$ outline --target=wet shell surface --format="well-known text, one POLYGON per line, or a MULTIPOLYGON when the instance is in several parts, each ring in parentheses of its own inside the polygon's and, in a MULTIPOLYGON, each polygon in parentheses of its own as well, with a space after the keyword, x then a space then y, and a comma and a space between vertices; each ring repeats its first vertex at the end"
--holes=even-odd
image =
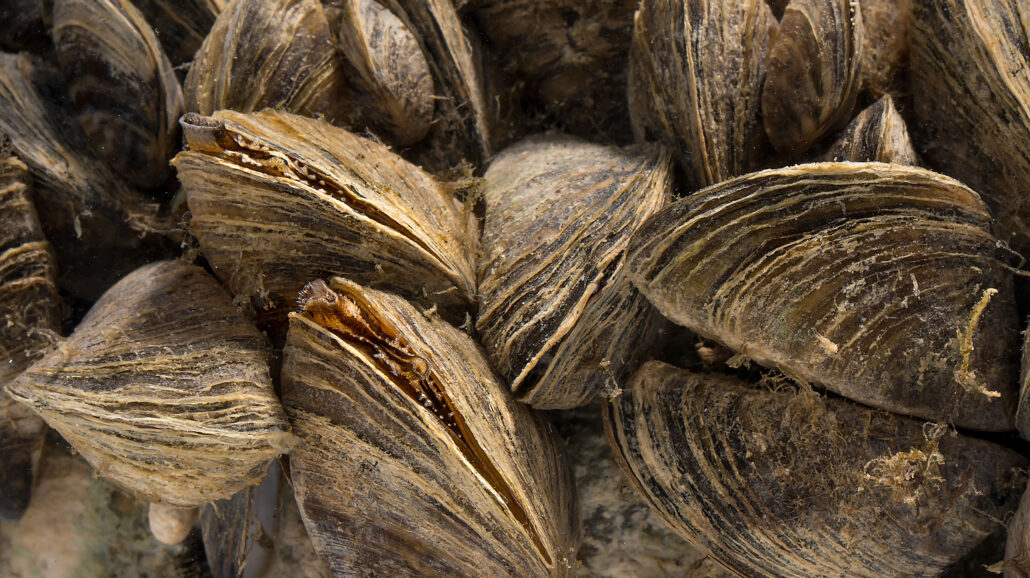
POLYGON ((171 63, 176 66, 191 62, 217 17, 231 0, 132 0, 134 4, 144 16, 147 22, 151 23, 171 63))
POLYGON ((818 384, 857 401, 894 412, 948 422, 976 430, 1001 431, 1012 428, 1016 397, 1016 363, 1019 337, 1012 285, 1012 257, 990 232, 992 217, 978 195, 957 181, 923 169, 875 163, 819 163, 753 173, 701 191, 662 210, 636 232, 629 248, 628 267, 634 283, 666 317, 763 365, 775 367, 799 381, 818 384))
POLYGON ((787 6, 768 54, 766 81, 762 89, 761 105, 766 133, 776 150, 787 155, 796 155, 804 152, 823 135, 845 123, 850 116, 860 88, 861 51, 863 40, 862 14, 857 0, 792 0, 787 6))
POLYGON ((54 0, 52 35, 61 69, 69 83, 70 94, 79 111, 78 118, 91 142, 92 148, 120 175, 134 186, 142 188, 159 188, 171 173, 168 161, 179 146, 179 127, 176 121, 183 111, 182 91, 157 36, 140 11, 128 0, 54 0))
POLYGON ((224 111, 210 117, 186 115, 183 121, 189 149, 174 158, 192 215, 190 227, 211 267, 235 294, 252 299, 259 308, 283 307, 283 318, 306 282, 327 275, 347 275, 359 281, 419 298, 426 308, 438 304, 442 310, 459 310, 451 317, 460 323, 474 293, 472 250, 464 209, 437 180, 380 144, 316 120, 271 110, 248 115, 224 111))
POLYGON ((898 112, 890 95, 886 95, 865 109, 852 120, 842 135, 831 147, 823 158, 828 161, 881 162, 909 165, 918 165, 918 159, 914 149, 904 120, 898 112))
POLYGON ((568 574, 575 559, 578 532, 575 497, 570 470, 544 423, 525 406, 517 403, 489 367, 481 351, 469 337, 435 317, 427 316, 397 296, 366 289, 339 278, 329 283, 312 282, 301 296, 302 313, 291 314, 282 375, 285 404, 296 434, 304 441, 290 454, 291 476, 307 529, 334 574, 348 574, 355 568, 386 575, 482 576, 505 575, 545 576, 568 574))
POLYGON ((288 423, 270 382, 265 338, 233 307, 230 296, 201 268, 173 260, 144 266, 113 286, 92 308, 72 335, 8 385, 13 398, 30 405, 105 477, 147 501, 186 507, 225 497, 260 480, 269 461, 289 447, 288 423))
POLYGON ((729 2, 718 0, 643 0, 636 16, 631 55, 629 98, 634 129, 638 141, 658 140, 673 148, 677 160, 685 173, 687 189, 695 190, 750 171, 755 156, 764 140, 763 128, 759 120, 761 90, 766 74, 766 53, 777 22, 764 0, 729 2))
POLYGON ((946 426, 893 415, 839 399, 824 399, 812 393, 752 389, 736 377, 694 373, 651 361, 640 369, 623 395, 605 408, 606 427, 618 460, 659 515, 685 538, 710 550, 718 560, 741 575, 798 576, 898 576, 937 575, 990 534, 1019 498, 1018 470, 1027 466, 1027 459, 998 445, 953 433, 946 426))
POLYGON ((636 352, 651 345, 656 324, 650 307, 623 274, 625 248, 633 231, 665 203, 672 186, 669 154, 652 145, 621 149, 591 144, 570 137, 547 135, 534 137, 506 149, 496 157, 485 174, 482 196, 485 213, 478 266, 480 308, 476 326, 493 366, 504 376, 519 399, 539 409, 569 408, 587 403, 603 393, 614 394, 618 384, 635 366, 636 352))
POLYGON ((320 2, 316 0, 247 0, 232 3, 219 14, 210 32, 197 52, 184 86, 187 111, 207 115, 223 109, 249 113, 269 107, 311 116, 322 116, 333 122, 342 121, 347 115, 346 81, 339 57, 331 42, 329 26, 320 2))

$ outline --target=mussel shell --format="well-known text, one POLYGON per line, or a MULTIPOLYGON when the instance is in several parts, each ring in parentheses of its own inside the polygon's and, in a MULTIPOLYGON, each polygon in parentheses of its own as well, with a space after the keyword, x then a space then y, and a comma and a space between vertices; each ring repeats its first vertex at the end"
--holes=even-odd
POLYGON ((862 90, 875 97, 881 97, 909 93, 910 89, 907 85, 907 77, 909 53, 909 31, 912 21, 914 0, 860 0, 859 5, 863 26, 860 69, 862 90))
POLYGON ((216 18, 226 7, 228 0, 133 0, 133 4, 138 8, 148 22, 152 24, 156 34, 171 63, 176 67, 191 62, 213 25, 216 18))
POLYGON ((152 235, 142 239, 141 231, 153 231, 158 221, 158 205, 130 189, 93 154, 69 101, 67 88, 60 74, 42 60, 23 53, 18 55, 0 54, 0 135, 7 134, 15 153, 28 168, 33 179, 34 199, 45 235, 54 246, 58 258, 59 286, 73 296, 92 301, 118 279, 147 261, 159 258, 162 248, 152 235), (106 266, 96 267, 100 260, 106 266))
POLYGON ((160 188, 170 173, 169 160, 179 145, 179 128, 176 121, 183 111, 182 90, 154 31, 130 0, 54 0, 52 34, 61 71, 68 81, 71 96, 80 111, 78 117, 95 150, 119 174, 134 186, 141 188, 160 188))
POLYGON ((247 0, 232 3, 220 13, 196 55, 184 85, 186 111, 207 115, 223 109, 250 113, 268 107, 305 115, 322 117, 332 122, 341 122, 347 116, 346 83, 338 53, 331 43, 328 22, 319 0, 247 0))
POLYGON ((800 155, 825 134, 845 123, 850 116, 860 88, 861 51, 863 42, 862 14, 857 0, 792 0, 787 6, 768 54, 767 73, 761 96, 761 107, 766 134, 778 152, 789 155, 800 155))
POLYGON ((496 157, 485 174, 482 195, 485 213, 478 266, 480 305, 477 327, 493 366, 504 376, 519 399, 541 409, 569 408, 589 402, 605 391, 613 394, 619 381, 634 368, 639 351, 651 345, 656 328, 651 308, 623 274, 624 252, 631 233, 666 202, 672 186, 669 154, 651 144, 622 149, 591 144, 569 137, 547 135, 531 138, 509 148, 496 157))
POLYGON ((977 430, 998 431, 1013 427, 1018 333, 1012 282, 1013 258, 991 233, 992 217, 977 194, 957 181, 923 169, 875 163, 821 163, 757 172, 710 187, 663 209, 635 232, 627 257, 633 282, 665 316, 766 366, 776 367, 793 378, 823 386, 855 400, 898 413, 945 421, 977 430))
POLYGON ((306 312, 291 314, 282 375, 284 401, 296 434, 304 441, 290 455, 291 476, 307 529, 334 574, 349 574, 356 568, 382 575, 478 576, 509 575, 543 576, 568 574, 579 538, 571 471, 544 422, 527 407, 516 402, 493 373, 481 351, 469 337, 434 316, 427 316, 399 297, 361 287, 339 278, 327 285, 320 281, 308 285, 300 301, 306 312))
POLYGON ((225 497, 261 479, 269 461, 289 446, 288 423, 271 385, 266 340, 234 307, 228 294, 203 269, 177 261, 151 263, 129 275, 103 295, 68 339, 8 385, 13 398, 29 404, 105 477, 148 501, 186 507, 225 497))
POLYGON ((723 375, 694 373, 651 361, 640 369, 623 395, 605 408, 606 427, 617 458, 656 512, 686 539, 710 550, 717 559, 741 575, 799 576, 886 576, 935 575, 980 543, 1015 506, 1019 491, 1014 482, 1028 461, 1017 453, 989 442, 955 434, 943 426, 877 411, 843 400, 821 398, 813 394, 752 389, 739 379, 723 375))
POLYGON ((672 148, 685 175, 687 188, 693 190, 714 184, 752 170, 765 136, 759 119, 761 90, 766 76, 766 53, 777 24, 765 0, 726 2, 720 0, 644 0, 636 16, 631 53, 629 96, 633 126, 638 141, 659 140, 672 148))
POLYGON ((185 189, 192 216, 190 227, 211 267, 236 295, 250 298, 260 308, 280 307, 284 317, 305 282, 320 276, 347 275, 359 281, 419 298, 426 307, 437 304, 459 324, 475 293, 469 220, 462 207, 437 180, 381 145, 318 120, 269 110, 247 115, 224 110, 211 117, 187 115, 182 119, 190 149, 173 160, 185 189))
POLYGON ((43 19, 42 0, 5 0, 0 6, 0 22, 4 23, 0 30, 0 50, 11 51, 25 50, 37 53, 42 53, 50 47, 50 39, 43 19))
POLYGON ((898 112, 890 95, 885 95, 864 110, 852 120, 842 135, 831 147, 823 158, 828 161, 881 162, 909 165, 918 165, 918 159, 911 142, 905 121, 898 112))
POLYGON ((42 420, 27 408, 13 401, 6 393, 6 383, 46 351, 60 336, 61 304, 56 285, 56 273, 52 251, 42 232, 36 211, 30 199, 28 168, 12 155, 7 142, 0 142, 0 519, 17 519, 22 515, 31 497, 35 468, 46 430, 42 420))
POLYGON ((434 110, 434 83, 428 63, 417 38, 396 15, 374 0, 346 0, 341 8, 327 8, 326 12, 335 41, 348 62, 348 80, 354 88, 351 94, 353 114, 348 123, 355 128, 366 126, 395 146, 410 146, 421 140, 430 131, 434 110))
POLYGON ((1030 492, 1024 491, 1017 510, 1008 525, 1004 561, 1002 565, 1004 578, 1023 578, 1030 573, 1030 492))
POLYGON ((1030 39, 1026 31, 1030 16, 1030 6, 1023 0, 992 0, 986 1, 941 0, 932 2, 917 1, 911 31, 910 91, 913 96, 913 131, 923 156, 931 167, 961 180, 982 194, 997 216, 1000 237, 1026 256, 1030 256, 1030 203, 1025 192, 1030 175, 1030 39))

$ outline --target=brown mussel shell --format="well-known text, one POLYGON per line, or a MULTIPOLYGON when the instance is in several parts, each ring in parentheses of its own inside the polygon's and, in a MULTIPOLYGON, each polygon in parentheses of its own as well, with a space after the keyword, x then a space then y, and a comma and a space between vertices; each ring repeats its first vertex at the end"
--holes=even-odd
POLYGON ((607 432, 618 459, 657 513, 686 539, 710 550, 718 560, 741 575, 866 577, 936 575, 979 543, 1017 503, 1021 468, 1028 464, 1024 457, 999 445, 950 432, 946 426, 898 416, 842 400, 821 398, 813 393, 752 389, 739 379, 725 375, 695 373, 651 361, 639 370, 623 395, 605 408, 607 432))
POLYGON ((36 211, 30 197, 28 168, 12 154, 7 140, 0 143, 0 519, 17 520, 28 506, 32 491, 34 473, 46 430, 42 420, 28 408, 15 402, 6 393, 6 383, 46 351, 60 337, 61 305, 56 284, 56 272, 52 250, 43 235, 36 211))
POLYGON ((113 169, 133 186, 141 188, 160 188, 171 172, 168 162, 179 145, 179 128, 177 120, 183 111, 183 98, 179 83, 154 31, 130 0, 55 0, 52 14, 53 26, 51 33, 62 72, 68 81, 70 94, 79 111, 78 118, 91 142, 92 147, 113 169))
POLYGON ((307 529, 334 574, 348 574, 356 568, 382 575, 474 576, 514 575, 537 576, 567 575, 575 558, 578 530, 572 474, 543 421, 528 408, 516 402, 490 369, 481 351, 469 337, 434 316, 426 316, 403 299, 338 279, 309 283, 300 299, 304 312, 291 314, 282 374, 284 401, 296 434, 303 440, 290 455, 291 476, 307 529))
POLYGON ((696 190, 752 170, 765 134, 759 118, 761 90, 766 74, 766 53, 777 23, 764 0, 729 2, 718 0, 644 0, 636 16, 630 64, 629 101, 637 141, 659 140, 672 148, 685 175, 688 190, 696 190))
POLYGON ((568 408, 588 403, 602 393, 615 394, 620 380, 634 368, 638 351, 651 345, 656 328, 651 308, 623 274, 625 249, 631 233, 666 202, 672 186, 669 154, 650 144, 621 149, 586 143, 575 138, 547 135, 528 139, 506 149, 493 160, 485 175, 482 196, 485 213, 478 266, 480 309, 476 325, 491 361, 520 400, 540 409, 568 408))
POLYGON ((134 4, 151 24, 171 63, 176 67, 191 62, 213 25, 216 18, 231 0, 132 0, 134 4))
POLYGON ((766 134, 777 151, 788 156, 800 155, 822 136, 844 124, 850 116, 860 89, 861 50, 863 42, 862 14, 857 0, 792 0, 787 6, 768 54, 767 73, 761 96, 761 107, 766 134))
POLYGON ((67 104, 67 89, 60 74, 42 60, 24 53, 18 55, 0 54, 0 134, 9 136, 12 150, 28 168, 33 180, 34 199, 45 235, 54 246, 58 258, 59 286, 73 296, 92 301, 118 279, 159 254, 153 236, 141 238, 141 231, 153 231, 158 219, 158 205, 126 187, 92 151, 72 109, 67 104), (103 261, 104 267, 95 267, 96 261, 103 261))
POLYGON ((261 479, 269 461, 289 447, 288 422, 271 384, 264 336, 232 306, 231 298, 204 269, 176 261, 163 261, 144 266, 118 282, 96 303, 70 337, 8 385, 13 398, 30 405, 103 476, 148 501, 187 507, 228 496, 261 479))
POLYGON ((992 217, 976 193, 953 179, 919 168, 873 163, 820 163, 756 172, 710 187, 663 209, 635 232, 628 254, 628 268, 634 283, 666 317, 765 366, 774 366, 796 380, 821 385, 854 400, 888 410, 988 432, 1011 429, 1016 399, 1018 332, 1012 276, 1013 258, 991 233, 992 217))
POLYGON ((386 288, 417 299, 427 308, 435 305, 460 324, 475 292, 469 216, 440 182, 380 144, 320 121, 286 113, 268 110, 248 115, 224 110, 211 117, 189 114, 182 118, 189 149, 174 158, 192 215, 190 227, 210 265, 235 295, 248 298, 260 309, 280 308, 283 318, 306 281, 320 276, 346 275, 363 283, 386 288))
POLYGON ((959 179, 982 194, 997 217, 1000 237, 1026 256, 1030 255, 1030 202, 1026 190, 1030 177, 1030 39, 1027 32, 1030 21, 1030 5, 1024 0, 941 0, 917 2, 911 32, 911 92, 913 96, 913 130, 920 145, 920 152, 931 167, 959 179))
POLYGON ((273 108, 304 115, 322 117, 331 122, 341 122, 347 117, 346 81, 339 57, 331 42, 329 25, 319 0, 247 0, 232 3, 220 13, 195 57, 184 86, 187 111, 208 115, 222 109, 249 112, 273 108))
POLYGON ((353 115, 348 124, 355 128, 366 126, 395 146, 408 146, 417 143, 429 133, 434 113, 434 84, 431 70, 417 38, 396 15, 374 0, 343 0, 340 8, 332 7, 326 10, 333 36, 348 65, 348 81, 353 87, 351 94, 353 115))
POLYGON ((893 98, 887 94, 865 109, 853 119, 841 136, 824 156, 824 160, 831 161, 877 162, 910 165, 918 165, 918 159, 914 149, 904 120, 895 108, 893 98))

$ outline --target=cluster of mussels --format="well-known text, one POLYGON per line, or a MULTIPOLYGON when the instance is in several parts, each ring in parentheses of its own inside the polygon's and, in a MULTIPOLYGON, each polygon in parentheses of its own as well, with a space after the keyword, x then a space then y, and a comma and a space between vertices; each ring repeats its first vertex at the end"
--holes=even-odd
POLYGON ((147 503, 154 536, 172 545, 200 525, 214 576, 258 575, 251 510, 262 493, 293 503, 325 572, 335 575, 558 576, 582 573, 578 500, 566 450, 543 411, 589 406, 603 417, 611 452, 640 495, 666 524, 729 572, 747 576, 926 576, 940 574, 1008 525, 1006 558, 983 560, 1008 577, 1030 574, 1030 497, 1018 508, 1030 465, 1030 355, 1019 368, 1021 318, 1028 313, 1022 256, 1030 256, 1030 3, 1017 0, 1 0, 0 10, 0 331, 0 517, 17 521, 29 504, 48 424, 108 481, 147 503))

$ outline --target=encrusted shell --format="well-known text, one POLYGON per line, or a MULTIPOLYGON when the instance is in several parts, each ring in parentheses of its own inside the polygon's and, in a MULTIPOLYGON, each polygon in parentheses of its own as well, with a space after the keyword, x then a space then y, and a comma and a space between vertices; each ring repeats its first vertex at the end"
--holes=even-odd
POLYGON ((1020 489, 1016 484, 1027 459, 994 443, 956 434, 946 426, 893 415, 839 399, 824 399, 810 392, 773 391, 750 388, 740 379, 724 375, 693 373, 654 361, 640 368, 624 394, 605 407, 606 427, 617 458, 656 512, 683 537, 707 549, 726 566, 743 575, 884 577, 936 575, 979 543, 1015 505, 1020 489))
POLYGON ((718 0, 643 0, 636 16, 631 54, 629 94, 631 115, 637 140, 660 140, 672 148, 686 176, 689 191, 704 187, 750 171, 757 152, 764 140, 763 128, 759 121, 761 89, 766 75, 766 54, 776 22, 764 0, 729 2, 718 0))
POLYGON ((977 194, 957 181, 923 169, 875 163, 819 163, 753 173, 698 192, 662 210, 635 232, 627 257, 632 281, 667 317, 764 365, 776 367, 795 379, 818 384, 860 402, 896 412, 991 432, 1011 429, 1016 398, 1018 331, 1013 292, 1012 257, 991 233, 992 217, 977 194))
POLYGON ((232 306, 230 296, 201 268, 175 261, 163 261, 144 266, 117 283, 96 303, 70 337, 8 385, 13 398, 29 404, 91 463, 98 473, 147 500, 187 507, 228 496, 261 479, 269 461, 288 447, 288 423, 271 384, 264 336, 232 306))
POLYGON ((516 402, 490 369, 481 351, 469 337, 437 318, 425 315, 397 296, 366 289, 339 278, 329 284, 312 282, 300 297, 304 312, 291 314, 282 374, 284 401, 296 434, 304 440, 290 455, 291 476, 308 532, 335 574, 348 574, 356 568, 382 575, 494 576, 499 575, 550 576, 569 574, 579 540, 572 474, 544 423, 529 408, 516 402))
POLYGON ((860 86, 861 50, 863 41, 861 12, 857 0, 792 0, 787 6, 768 54, 767 74, 761 97, 761 107, 766 133, 776 150, 786 155, 797 155, 804 152, 819 138, 846 122, 855 103, 860 86))
POLYGON ((651 144, 622 149, 586 143, 575 138, 548 135, 528 139, 501 152, 485 173, 482 195, 485 212, 478 268, 480 304, 477 328, 491 361, 520 400, 542 409, 568 408, 587 403, 603 393, 614 395, 622 378, 635 368, 637 353, 651 345, 656 329, 651 307, 624 277, 624 252, 631 233, 665 203, 671 188, 670 155, 651 144))
POLYGON ((1030 178, 1030 37, 1027 33, 1027 24, 1030 20, 1030 5, 1024 0, 941 0, 932 2, 917 2, 911 32, 911 92, 913 96, 913 131, 920 145, 920 152, 931 166, 962 181, 982 194, 996 215, 1001 238, 1026 255, 1030 255, 1030 198, 1026 191, 1030 178))
POLYGON ((92 148, 119 174, 134 186, 142 188, 159 188, 171 173, 168 161, 179 146, 179 128, 176 121, 183 111, 183 99, 179 83, 154 31, 130 0, 54 0, 52 36, 61 70, 68 81, 71 96, 79 111, 78 118, 91 142, 92 148))
POLYGON ((321 116, 332 122, 341 122, 347 116, 346 82, 339 56, 331 43, 328 22, 319 0, 247 0, 232 3, 221 12, 197 53, 184 86, 187 111, 208 115, 223 109, 251 112, 268 107, 310 116, 321 116))
POLYGON ((916 153, 912 145, 905 121, 898 112, 890 95, 886 95, 868 107, 853 119, 841 136, 824 156, 824 160, 833 161, 877 162, 916 165, 918 161, 916 153))
POLYGON ((322 276, 345 275, 365 283, 419 298, 426 307, 437 304, 460 323, 475 291, 469 217, 441 183, 381 145, 318 120, 269 110, 247 115, 224 110, 211 117, 188 114, 182 119, 190 149, 174 158, 192 215, 190 227, 211 267, 236 295, 248 297, 260 308, 289 307, 306 281, 322 276))

